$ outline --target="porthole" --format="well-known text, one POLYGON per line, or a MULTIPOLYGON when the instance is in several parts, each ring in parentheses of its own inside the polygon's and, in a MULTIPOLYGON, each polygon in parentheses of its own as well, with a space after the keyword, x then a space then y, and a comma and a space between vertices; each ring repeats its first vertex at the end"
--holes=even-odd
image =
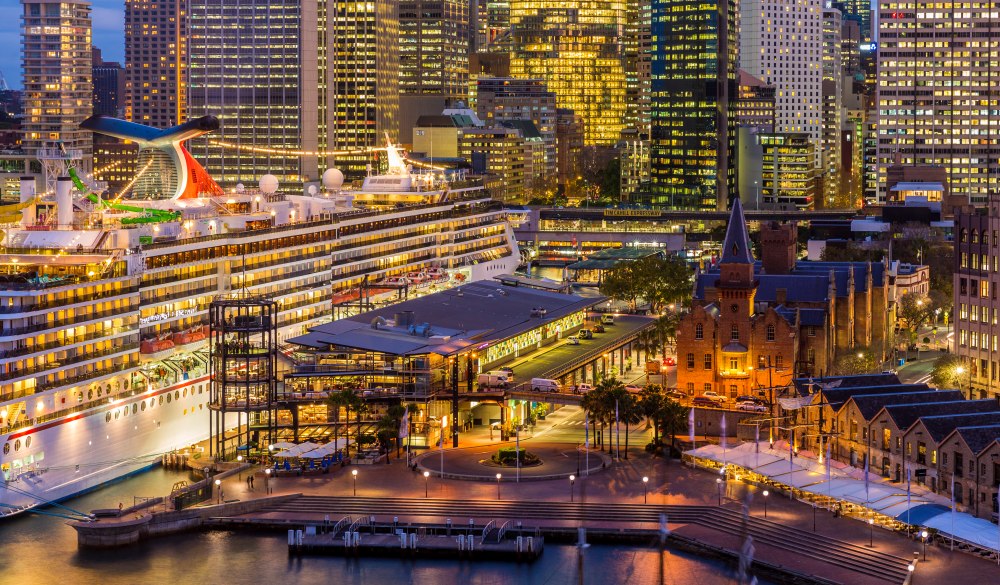
POLYGON ((198 407, 199 405, 199 410, 203 410, 204 406, 204 404, 199 404, 198 407))
POLYGON ((183 391, 183 396, 186 397, 188 392, 188 390, 186 387, 183 391))
POLYGON ((102 396, 102 390, 100 386, 98 386, 97 391, 97 396, 100 397, 102 396))
POLYGON ((115 420, 119 420, 118 419, 120 415, 120 411, 118 410, 116 410, 114 416, 115 420))
POLYGON ((164 400, 164 398, 162 395, 159 397, 158 404, 161 405, 162 405, 164 400))
POLYGON ((168 404, 171 403, 172 399, 172 396, 169 394, 166 395, 167 402, 168 404))
POLYGON ((138 404, 133 403, 132 408, 132 414, 136 414, 138 411, 138 404))
POLYGON ((122 415, 123 417, 127 417, 129 413, 129 411, 128 406, 122 408, 122 415))
POLYGON ((183 415, 186 416, 188 412, 188 410, 186 409, 183 410, 183 415))
POLYGON ((15 442, 14 448, 15 452, 20 450, 21 446, 21 440, 19 439, 18 438, 15 442))
POLYGON ((10 445, 9 443, 5 443, 3 448, 3 452, 5 455, 10 453, 10 445))
POLYGON ((143 401, 141 404, 141 411, 143 411, 143 413, 146 409, 146 403, 143 401))
POLYGON ((110 412, 109 412, 107 413, 106 414, 106 422, 109 423, 110 423, 112 416, 110 412))
POLYGON ((88 390, 88 400, 92 400, 94 396, 94 392, 93 389, 89 389, 91 390, 88 390))
POLYGON ((198 393, 201 394, 203 393, 203 385, 199 385, 198 388, 198 393))
POLYGON ((175 400, 179 400, 180 398, 180 391, 175 391, 174 394, 174 398, 175 400))
POLYGON ((29 448, 31 446, 32 438, 33 437, 29 436, 25 439, 25 448, 29 448))

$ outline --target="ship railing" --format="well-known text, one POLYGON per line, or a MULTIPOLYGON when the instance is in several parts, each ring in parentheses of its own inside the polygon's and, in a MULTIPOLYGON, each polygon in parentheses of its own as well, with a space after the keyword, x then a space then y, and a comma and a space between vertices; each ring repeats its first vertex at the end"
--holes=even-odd
POLYGON ((133 294, 139 291, 139 286, 135 285, 131 285, 120 289, 69 297, 47 301, 43 301, 30 305, 16 305, 0 306, 0 314, 24 313, 47 309, 85 302, 91 302, 113 297, 133 294))
POLYGON ((139 309, 138 304, 134 308, 130 306, 125 310, 120 308, 110 309, 93 313, 79 315, 54 321, 39 323, 21 327, 4 328, 0 328, 0 337, 7 337, 30 333, 62 327, 68 325, 75 325, 89 321, 97 320, 109 317, 125 317, 130 313, 138 313, 139 309))
POLYGON ((101 377, 112 375, 116 373, 137 367, 139 363, 138 360, 129 360, 122 363, 108 368, 104 368, 85 373, 80 375, 57 380, 48 381, 37 384, 33 389, 0 393, 0 401, 5 401, 28 396, 40 393, 50 389, 65 386, 69 386, 101 377))
POLYGON ((0 381, 4 381, 12 379, 35 375, 41 372, 57 369, 61 370, 69 366, 85 361, 119 353, 131 351, 139 348, 139 344, 136 340, 119 346, 114 346, 101 350, 82 353, 69 358, 52 360, 44 364, 34 366, 27 368, 21 368, 5 373, 0 373, 0 381))

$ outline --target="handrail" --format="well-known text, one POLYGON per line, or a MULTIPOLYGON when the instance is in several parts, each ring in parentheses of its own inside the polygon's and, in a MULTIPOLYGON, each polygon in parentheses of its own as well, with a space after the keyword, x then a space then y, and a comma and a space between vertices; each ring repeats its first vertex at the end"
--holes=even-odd
POLYGON ((356 532, 359 525, 370 526, 371 524, 370 518, 367 516, 361 515, 350 525, 349 530, 351 532, 356 532))
POLYGON ((498 544, 503 538, 506 533, 511 522, 511 520, 507 520, 500 528, 498 532, 497 539, 498 544))
POLYGON ((482 531, 481 542, 484 543, 486 537, 490 530, 492 530, 495 526, 495 520, 490 520, 484 527, 482 531))
POLYGON ((344 525, 349 525, 353 522, 351 516, 344 516, 335 524, 331 533, 333 538, 337 536, 344 525))

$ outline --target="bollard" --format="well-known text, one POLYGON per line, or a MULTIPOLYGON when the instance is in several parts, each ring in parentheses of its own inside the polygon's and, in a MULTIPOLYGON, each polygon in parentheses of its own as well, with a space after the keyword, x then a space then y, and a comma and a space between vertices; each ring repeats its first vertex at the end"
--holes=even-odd
POLYGON ((399 534, 401 541, 401 549, 406 549, 407 547, 407 538, 405 533, 401 533, 399 534))
POLYGON ((374 536, 375 532, 375 516, 370 514, 369 519, 371 530, 371 532, 374 536))
POLYGON ((414 533, 410 533, 410 545, 409 543, 410 548, 415 550, 417 547, 416 548, 417 540, 417 535, 414 531, 414 533))
POLYGON ((344 547, 346 548, 350 548, 351 544, 351 534, 349 531, 345 531, 343 537, 344 543, 344 547))
POLYGON ((446 519, 447 536, 451 536, 452 520, 449 518, 446 519))
POLYGON ((464 551, 465 547, 465 541, 464 537, 460 536, 458 537, 457 538, 459 551, 464 551))
POLYGON ((521 536, 517 536, 516 539, 516 550, 519 555, 522 552, 523 548, 523 537, 521 536))
POLYGON ((360 534, 358 531, 354 531, 356 532, 353 532, 353 542, 352 544, 355 548, 359 546, 360 542, 360 534))
POLYGON ((288 539, 288 543, 289 547, 294 546, 295 542, 294 530, 289 528, 287 537, 288 539))
POLYGON ((398 527, 398 517, 394 516, 393 519, 393 525, 394 529, 397 529, 398 527))
POLYGON ((302 546, 303 540, 303 531, 301 530, 296 530, 295 536, 296 540, 296 545, 298 546, 302 546))
POLYGON ((470 552, 474 550, 474 536, 470 534, 470 535, 467 536, 468 548, 470 552))
POLYGON ((529 536, 527 539, 526 546, 527 544, 527 550, 529 553, 533 553, 533 537, 529 536))

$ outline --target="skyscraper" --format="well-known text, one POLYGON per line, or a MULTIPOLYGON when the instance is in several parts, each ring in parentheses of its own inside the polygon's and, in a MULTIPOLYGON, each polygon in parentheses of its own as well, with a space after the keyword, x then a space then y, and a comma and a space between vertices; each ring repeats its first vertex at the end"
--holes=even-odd
POLYGON ((519 120, 529 120, 533 122, 544 142, 544 171, 541 175, 551 181, 555 182, 557 165, 556 156, 556 123, 557 111, 555 94, 548 90, 544 82, 536 79, 497 78, 479 78, 478 83, 477 116, 488 125, 503 122, 519 120))
POLYGON ((452 99, 465 99, 468 89, 470 40, 469 11, 470 7, 469 0, 401 0, 399 4, 399 32, 400 92, 404 95, 437 95, 452 99))
POLYGON ((651 195, 647 203, 681 209, 725 209, 730 198, 735 195, 735 170, 731 164, 734 154, 735 138, 732 102, 737 96, 737 60, 738 40, 736 0, 717 0, 708 3, 677 0, 652 0, 651 145, 651 195))
POLYGON ((93 113, 116 117, 121 117, 121 111, 124 107, 125 85, 125 79, 124 70, 120 63, 102 61, 100 49, 94 48, 92 52, 92 79, 93 113))
POLYGON ((978 0, 964 5, 961 11, 933 12, 915 11, 913 4, 894 0, 880 0, 879 5, 879 30, 877 90, 877 126, 878 200, 885 201, 886 169, 897 157, 902 165, 938 165, 947 169, 950 194, 958 200, 976 205, 986 204, 988 193, 997 191, 1000 124, 997 114, 995 87, 1000 76, 1000 26, 995 3, 978 0))
MULTIPOLYGON (((776 88, 776 116, 775 133, 807 134, 814 144, 815 162, 814 167, 822 168, 821 147, 823 124, 823 8, 820 0, 743 0, 740 5, 741 14, 740 31, 740 68, 776 88)), ((777 194, 764 202, 772 204, 791 204, 793 197, 785 195, 779 190, 777 194)), ((804 201, 797 189, 794 198, 798 206, 812 207, 814 194, 804 201)))
POLYGON ((626 19, 626 0, 591 0, 575 3, 556 0, 510 0, 511 75, 515 77, 544 79, 550 91, 555 92, 559 107, 573 109, 583 120, 585 144, 589 146, 614 146, 624 125, 626 85, 624 54, 624 39, 626 19))
POLYGON ((385 133, 397 141, 399 104, 399 54, 398 3, 394 0, 356 0, 322 4, 311 0, 277 0, 264 4, 251 0, 191 0, 190 81, 190 116, 217 115, 223 124, 215 140, 192 141, 191 150, 221 185, 228 187, 240 182, 254 182, 263 173, 273 173, 284 183, 300 184, 305 179, 317 179, 324 168, 336 166, 350 177, 362 176, 376 159, 371 147, 384 145, 385 133))
MULTIPOLYGON (((639 134, 648 136, 650 119, 651 33, 651 0, 627 0, 627 13, 625 44, 626 84, 627 107, 625 125, 639 130, 639 134)), ((644 165, 648 166, 647 160, 644 165)))
POLYGON ((472 0, 474 28, 474 52, 485 52, 490 50, 492 45, 505 37, 509 30, 510 24, 510 0, 472 0))
POLYGON ((844 121, 843 94, 843 70, 841 33, 842 29, 842 16, 840 11, 835 9, 823 9, 822 14, 822 117, 820 185, 821 191, 817 200, 817 206, 823 208, 845 208, 850 205, 841 196, 842 136, 844 121))
POLYGON ((853 20, 858 23, 860 31, 861 42, 864 44, 870 44, 873 40, 872 5, 871 0, 843 0, 841 1, 832 3, 832 8, 840 10, 843 15, 845 20, 853 20))
POLYGON ((125 0, 125 13, 126 118, 135 122, 162 128, 170 127, 185 122, 187 99, 187 86, 188 0, 125 0))
POLYGON ((91 115, 93 98, 91 78, 92 70, 90 2, 83 0, 22 0, 24 97, 23 150, 45 159, 49 153, 63 160, 68 156, 71 164, 89 172, 92 164, 92 145, 91 132, 79 129, 79 124, 91 115), (65 154, 58 155, 65 148, 65 154))

